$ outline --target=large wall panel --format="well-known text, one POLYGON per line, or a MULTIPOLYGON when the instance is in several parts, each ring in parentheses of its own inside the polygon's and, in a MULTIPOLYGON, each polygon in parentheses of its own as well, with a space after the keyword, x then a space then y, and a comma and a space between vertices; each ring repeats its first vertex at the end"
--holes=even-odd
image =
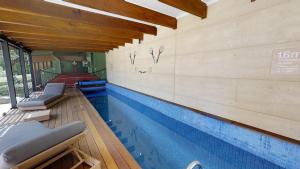
POLYGON ((274 59, 280 52, 298 52, 300 58, 300 9, 299 11, 300 1, 296 0, 260 0, 252 3, 248 0, 219 0, 216 4, 209 6, 207 19, 203 20, 190 15, 179 19, 177 30, 159 27, 158 36, 146 36, 142 43, 135 42, 111 51, 107 55, 108 78, 109 82, 134 90, 221 117, 295 139, 300 141, 300 101, 300 73, 273 73, 274 59), (158 63, 154 63, 151 53, 153 48, 154 57, 158 57, 159 49, 163 49, 158 63), (134 56, 135 52, 135 63, 132 64, 129 55, 134 56))

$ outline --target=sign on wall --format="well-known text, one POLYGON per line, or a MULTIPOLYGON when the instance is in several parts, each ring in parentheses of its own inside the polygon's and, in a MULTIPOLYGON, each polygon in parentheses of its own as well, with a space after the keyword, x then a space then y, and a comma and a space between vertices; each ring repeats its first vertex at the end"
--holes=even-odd
POLYGON ((272 65, 271 74, 278 75, 300 75, 300 50, 298 49, 283 49, 281 50, 275 50, 277 51, 273 52, 273 56, 272 65))

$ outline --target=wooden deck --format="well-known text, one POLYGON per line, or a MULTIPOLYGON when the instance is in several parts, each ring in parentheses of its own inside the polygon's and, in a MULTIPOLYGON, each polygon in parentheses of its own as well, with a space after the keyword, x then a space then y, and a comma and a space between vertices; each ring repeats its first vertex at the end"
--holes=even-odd
MULTIPOLYGON (((69 89, 65 92, 69 97, 65 100, 55 106, 51 108, 51 118, 49 121, 45 121, 44 125, 50 128, 54 128, 59 127, 70 122, 80 120, 85 121, 88 128, 88 133, 86 138, 80 142, 76 145, 83 151, 100 160, 101 162, 102 169, 135 169, 140 168, 139 166, 126 149, 115 136, 110 129, 102 119, 97 112, 89 102, 82 94, 79 90, 75 89, 69 89)), ((0 119, 0 128, 9 125, 15 124, 21 122, 23 117, 24 117, 25 113, 15 109, 9 112, 6 116, 0 119)), ((77 161, 72 155, 69 155, 48 167, 50 169, 67 169, 77 161)), ((87 166, 79 166, 78 169, 85 169, 90 168, 87 166)))

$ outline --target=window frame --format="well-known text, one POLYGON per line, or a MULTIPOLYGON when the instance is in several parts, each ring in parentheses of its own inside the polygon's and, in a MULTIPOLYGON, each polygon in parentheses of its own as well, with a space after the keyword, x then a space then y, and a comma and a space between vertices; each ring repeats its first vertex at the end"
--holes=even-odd
POLYGON ((26 52, 28 55, 30 70, 31 72, 30 72, 32 80, 32 91, 35 91, 35 85, 32 72, 33 69, 32 66, 32 59, 31 50, 29 50, 25 48, 21 45, 16 43, 15 42, 8 39, 4 36, 0 36, 0 44, 2 48, 3 56, 4 61, 8 87, 10 99, 11 101, 11 108, 16 108, 17 106, 16 92, 14 79, 13 78, 13 73, 12 69, 11 58, 9 49, 10 45, 18 50, 19 60, 20 61, 22 78, 23 88, 25 98, 29 98, 30 92, 28 86, 28 82, 26 74, 25 62, 24 53, 26 52))

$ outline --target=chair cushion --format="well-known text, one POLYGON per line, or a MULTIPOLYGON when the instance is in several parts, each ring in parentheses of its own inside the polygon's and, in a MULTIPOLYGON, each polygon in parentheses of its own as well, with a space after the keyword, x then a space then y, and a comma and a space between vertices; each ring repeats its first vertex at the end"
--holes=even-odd
POLYGON ((45 88, 44 91, 43 95, 60 95, 60 96, 64 94, 65 86, 65 84, 63 83, 48 83, 45 88))
POLYGON ((83 132, 86 127, 84 122, 77 121, 66 125, 60 128, 50 129, 44 127, 41 123, 37 122, 27 122, 17 125, 0 130, 0 169, 7 169, 32 157, 70 138, 83 132))
POLYGON ((39 97, 31 99, 27 101, 21 102, 17 104, 17 107, 27 107, 42 106, 46 105, 51 102, 60 97, 62 95, 57 95, 51 94, 53 95, 40 95, 39 97))

